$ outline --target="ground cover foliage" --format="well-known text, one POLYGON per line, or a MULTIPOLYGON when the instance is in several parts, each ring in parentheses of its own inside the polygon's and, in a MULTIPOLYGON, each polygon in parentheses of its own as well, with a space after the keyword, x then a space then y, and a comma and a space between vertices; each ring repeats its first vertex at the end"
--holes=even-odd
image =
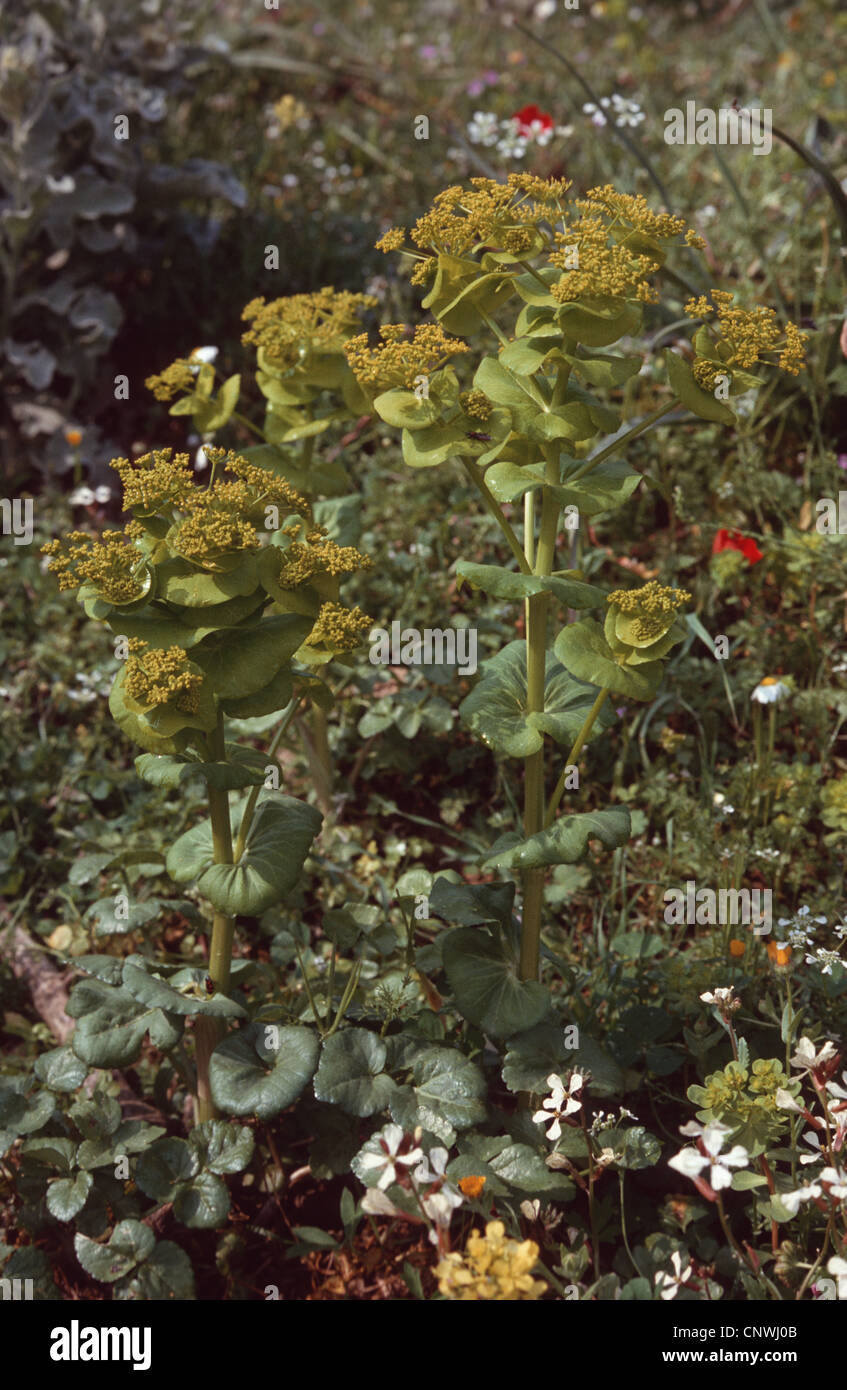
POLYGON ((1 88, 5 496, 33 505, 29 544, 4 520, 0 635, 6 792, 0 811, 0 1272, 49 1300, 249 1300, 804 1301, 832 1298, 847 1270, 844 843, 847 832, 844 477, 845 21, 836 3, 500 5, 310 4, 293 9, 125 5, 119 16, 57 0, 37 14, 4 15, 1 88), (732 106, 773 109, 773 148, 664 143, 665 108, 732 106))

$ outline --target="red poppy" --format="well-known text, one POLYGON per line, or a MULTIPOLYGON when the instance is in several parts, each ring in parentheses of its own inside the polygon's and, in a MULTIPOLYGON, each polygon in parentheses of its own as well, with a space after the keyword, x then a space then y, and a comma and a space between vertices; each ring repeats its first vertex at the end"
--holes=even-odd
POLYGON ((727 550, 739 551, 751 565, 756 563, 763 558, 763 554, 752 539, 743 536, 738 532, 719 529, 715 537, 712 549, 712 554, 717 554, 727 550))
POLYGON ((533 133, 532 127, 534 123, 539 123, 542 129, 546 131, 553 128, 553 117, 547 113, 542 112, 536 104, 530 104, 513 114, 512 119, 518 121, 521 134, 529 135, 533 133))

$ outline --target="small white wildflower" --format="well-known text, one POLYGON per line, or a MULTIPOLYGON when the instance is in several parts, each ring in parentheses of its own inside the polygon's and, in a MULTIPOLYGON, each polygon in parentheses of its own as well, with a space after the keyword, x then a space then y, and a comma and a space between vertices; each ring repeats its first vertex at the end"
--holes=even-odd
POLYGON ((711 991, 703 992, 700 996, 701 1001, 721 1007, 726 1008, 731 1007, 735 1004, 741 1002, 736 999, 733 987, 718 987, 711 991))
POLYGON ((201 346, 194 349, 190 355, 190 359, 189 363, 190 369, 195 375, 199 372, 201 364, 214 363, 219 353, 219 349, 215 346, 201 346))
POLYGON ((690 1178, 698 1177, 704 1168, 710 1168, 709 1183, 716 1192, 730 1186, 732 1181, 732 1168, 744 1168, 750 1163, 750 1156, 743 1146, 736 1144, 726 1154, 722 1153, 724 1139, 731 1132, 731 1128, 717 1121, 704 1127, 692 1120, 679 1131, 683 1134, 697 1137, 705 1150, 705 1154, 693 1147, 685 1147, 673 1158, 669 1160, 669 1166, 690 1178))
POLYGON ((89 506, 94 504, 95 500, 95 493, 88 486, 80 486, 71 493, 69 500, 72 506, 89 506))
POLYGON ((847 1174, 844 1170, 831 1167, 825 1167, 818 1176, 818 1181, 827 1184, 829 1188, 828 1195, 840 1200, 847 1198, 847 1174))
POLYGON ((662 1300, 669 1300, 675 1298, 681 1286, 687 1282, 694 1268, 690 1262, 683 1272, 682 1267, 682 1259, 679 1251, 674 1251, 671 1255, 670 1259, 673 1270, 673 1275, 663 1270, 657 1271, 654 1277, 654 1284, 662 1300))
POLYGON ((416 1147, 406 1154, 399 1154, 399 1148, 405 1133, 400 1125, 388 1124, 368 1141, 368 1145, 378 1144, 379 1150, 365 1146, 358 1159, 361 1168, 368 1171, 382 1170, 376 1185, 383 1191, 398 1179, 398 1165, 409 1167, 418 1163, 424 1155, 421 1147, 416 1147))
POLYGON ((575 1098, 576 1093, 581 1090, 584 1084, 583 1076, 575 1071, 569 1081, 567 1091, 561 1078, 555 1074, 550 1074, 547 1079, 547 1084, 551 1089, 550 1095, 542 1103, 542 1108, 533 1115, 533 1122, 540 1124, 551 1124, 546 1133, 547 1140, 556 1141, 561 1135, 561 1119, 580 1110, 583 1103, 575 1098))
POLYGON ((492 146, 497 142, 500 122, 496 114, 491 112, 476 111, 467 127, 468 137, 471 143, 492 146))
POLYGON ((751 700, 764 704, 779 702, 791 693, 789 685, 773 677, 766 677, 761 683, 756 686, 751 695, 751 700))
POLYGON ((790 1060, 792 1066, 807 1071, 818 1068, 833 1058, 837 1055, 837 1049, 834 1043, 827 1040, 817 1052, 815 1046, 809 1037, 804 1036, 799 1039, 795 1053, 790 1060))
POLYGON ((73 193, 76 188, 76 183, 72 176, 66 175, 57 179, 48 175, 46 179, 46 186, 49 192, 55 195, 67 195, 73 193))
POLYGON ((781 1201, 792 1215, 796 1215, 801 1203, 813 1200, 822 1195, 822 1188, 816 1183, 811 1183, 793 1191, 779 1194, 781 1201))

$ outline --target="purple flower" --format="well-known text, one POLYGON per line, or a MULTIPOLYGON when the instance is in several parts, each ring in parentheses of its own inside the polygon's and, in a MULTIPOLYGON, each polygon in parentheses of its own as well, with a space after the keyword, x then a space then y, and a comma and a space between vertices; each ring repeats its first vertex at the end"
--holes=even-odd
POLYGON ((839 467, 843 470, 847 470, 847 454, 838 454, 837 463, 839 467))
POLYGON ((437 46, 429 44, 421 47, 418 51, 420 57, 427 61, 433 62, 438 60, 441 56, 441 52, 437 46))
POLYGON ((485 89, 485 82, 481 79, 475 79, 466 86, 466 94, 472 97, 478 97, 485 89))

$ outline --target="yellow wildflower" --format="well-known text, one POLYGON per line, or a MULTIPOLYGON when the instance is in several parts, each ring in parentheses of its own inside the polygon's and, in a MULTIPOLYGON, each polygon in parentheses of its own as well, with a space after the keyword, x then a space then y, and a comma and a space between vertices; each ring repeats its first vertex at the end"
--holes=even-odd
POLYGON ((146 587, 135 575, 142 562, 142 557, 121 531, 104 531, 98 539, 81 532, 71 532, 62 539, 56 538, 42 547, 42 552, 52 557, 47 568, 57 575, 59 590, 69 590, 87 583, 92 585, 104 598, 115 604, 126 604, 142 596, 146 587))
POLYGON ((625 626, 626 634, 619 633, 620 640, 627 641, 630 637, 641 643, 648 643, 657 640, 666 634, 671 626, 678 610, 683 604, 691 599, 690 592, 660 585, 657 581, 653 580, 639 589, 617 590, 607 595, 607 602, 628 619, 625 626))
POLYGON ((112 459, 110 466, 118 473, 123 489, 124 510, 137 509, 149 514, 173 507, 185 506, 196 491, 189 456, 183 453, 174 455, 171 448, 148 453, 131 462, 125 458, 112 459))
POLYGON ((179 358, 159 373, 152 375, 145 380, 145 385, 153 394, 157 400, 165 402, 170 400, 179 393, 193 391, 195 383, 195 373, 188 358, 179 358))
POLYGON ((715 289, 711 291, 712 304, 705 295, 690 299, 685 306, 685 312, 690 318, 717 319, 717 324, 711 326, 715 351, 714 358, 699 353, 692 368, 696 380, 706 390, 712 390, 718 375, 736 367, 742 370, 749 370, 768 353, 779 351, 778 366, 792 375, 797 375, 805 362, 805 343, 808 336, 791 321, 781 328, 773 309, 761 305, 749 311, 733 305, 733 294, 715 289))
POLYGON ((286 130, 297 123, 308 118, 308 110, 304 104, 291 94, 287 93, 274 104, 272 109, 281 129, 286 130))
POLYGON ((381 251, 385 254, 402 249, 405 242, 405 233, 403 229, 398 227, 393 227, 386 232, 375 244, 375 248, 381 251))
POLYGON ((493 409, 493 405, 482 390, 475 389, 461 393, 459 397, 459 402, 466 415, 484 421, 488 421, 493 409))
POLYGON ((203 680, 202 673, 189 671, 189 661, 186 651, 175 644, 166 650, 159 648, 150 649, 145 641, 136 638, 128 641, 129 655, 127 659, 124 689, 129 696, 143 706, 154 706, 171 703, 184 713, 195 714, 199 706, 198 692, 203 680))
POLYGON ((362 309, 376 306, 376 297, 325 288, 317 292, 276 299, 268 303, 263 296, 251 300, 244 308, 241 318, 253 325, 242 336, 242 342, 263 348, 268 361, 275 366, 288 369, 298 366, 309 353, 340 351, 351 330, 359 325, 358 313, 362 309))
POLYGON ((353 338, 345 345, 345 352, 349 363, 359 383, 376 394, 395 387, 413 388, 419 375, 430 375, 452 357, 470 351, 469 347, 459 340, 448 336, 438 324, 417 326, 411 338, 407 336, 407 329, 401 324, 389 324, 380 329, 381 344, 373 348, 368 347, 368 334, 363 334, 353 338))
POLYGON ((308 581, 317 574, 327 574, 334 577, 372 568, 372 560, 352 546, 340 546, 326 537, 324 530, 320 528, 307 534, 305 542, 297 541, 284 551, 280 551, 280 568, 278 582, 282 588, 293 589, 308 581))
POLYGON ((439 1281, 439 1291, 449 1299, 459 1301, 519 1301, 536 1300, 546 1292, 547 1283, 532 1278, 532 1271, 539 1259, 539 1247, 532 1240, 521 1242, 506 1238, 503 1222, 492 1221, 487 1223, 484 1236, 475 1229, 467 1241, 464 1255, 454 1252, 446 1255, 436 1267, 435 1274, 439 1281))
POLYGON ((308 640, 311 646, 326 646, 337 652, 352 650, 359 642, 363 634, 373 626, 373 620, 358 607, 349 609, 337 603, 327 602, 321 608, 308 640))

